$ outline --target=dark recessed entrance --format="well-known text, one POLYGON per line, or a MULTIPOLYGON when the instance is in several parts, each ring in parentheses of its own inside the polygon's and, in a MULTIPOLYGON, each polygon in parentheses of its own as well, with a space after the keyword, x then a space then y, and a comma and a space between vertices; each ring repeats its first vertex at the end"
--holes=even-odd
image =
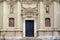
POLYGON ((28 37, 34 37, 34 20, 26 20, 25 23, 25 36, 28 37))

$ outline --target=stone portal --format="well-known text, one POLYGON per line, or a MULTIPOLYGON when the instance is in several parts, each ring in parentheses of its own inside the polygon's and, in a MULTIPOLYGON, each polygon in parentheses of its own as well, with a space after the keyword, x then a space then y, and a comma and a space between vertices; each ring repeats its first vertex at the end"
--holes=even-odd
POLYGON ((34 20, 26 20, 25 23, 25 36, 30 37, 34 37, 34 20))

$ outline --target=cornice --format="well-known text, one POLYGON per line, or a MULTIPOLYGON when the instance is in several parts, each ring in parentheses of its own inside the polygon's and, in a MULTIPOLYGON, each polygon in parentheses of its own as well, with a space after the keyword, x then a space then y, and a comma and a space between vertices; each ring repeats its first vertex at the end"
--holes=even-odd
POLYGON ((10 1, 14 1, 17 2, 18 1, 22 1, 20 0, 0 0, 0 2, 8 1, 6 2, 10 1))
POLYGON ((9 3, 10 1, 14 2, 13 3, 18 1, 25 4, 26 3, 27 4, 31 4, 35 2, 37 3, 42 2, 46 3, 47 1, 48 3, 51 2, 49 3, 56 2, 60 3, 60 0, 4 0, 0 0, 0 3, 6 1, 9 3))
MULTIPOLYGON (((44 1, 51 1, 49 0, 0 0, 0 2, 5 1, 22 1, 20 2, 25 1, 29 1, 27 2, 32 1, 36 2, 39 1, 37 2, 44 1)), ((53 1, 59 2, 60 0, 50 0, 53 1)))

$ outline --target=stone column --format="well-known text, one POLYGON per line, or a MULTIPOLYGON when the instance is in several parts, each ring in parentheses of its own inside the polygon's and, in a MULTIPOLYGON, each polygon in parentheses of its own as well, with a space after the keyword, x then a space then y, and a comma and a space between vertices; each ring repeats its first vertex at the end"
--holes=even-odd
POLYGON ((19 1, 17 1, 17 11, 18 9, 17 14, 17 28, 20 29, 22 28, 22 22, 21 11, 21 2, 19 1))
MULTIPOLYGON (((54 26, 55 30, 59 29, 60 26, 59 21, 59 15, 60 17, 59 13, 60 15, 59 10, 59 3, 55 1, 54 2, 54 26)), ((54 32, 54 35, 57 36, 58 36, 58 31, 54 32)))
POLYGON ((59 23, 59 15, 60 17, 59 13, 60 15, 59 10, 59 3, 55 1, 54 2, 54 27, 57 28, 60 26, 59 23))
POLYGON ((8 6, 6 1, 3 1, 3 27, 4 29, 8 27, 8 6))
POLYGON ((17 22, 17 27, 16 27, 18 31, 19 31, 21 32, 17 32, 16 36, 17 35, 18 36, 22 36, 22 27, 23 29, 22 22, 21 11, 21 1, 17 1, 17 20, 16 18, 17 22))
POLYGON ((43 29, 45 25, 44 21, 45 23, 44 12, 44 5, 43 1, 40 1, 40 14, 39 12, 40 18, 40 30, 42 27, 43 29))
POLYGON ((42 0, 39 2, 39 10, 38 8, 39 12, 38 10, 39 14, 39 20, 40 24, 39 22, 40 25, 37 33, 38 37, 40 37, 44 35, 44 32, 41 31, 44 29, 45 25, 45 20, 44 15, 45 13, 44 4, 42 0))

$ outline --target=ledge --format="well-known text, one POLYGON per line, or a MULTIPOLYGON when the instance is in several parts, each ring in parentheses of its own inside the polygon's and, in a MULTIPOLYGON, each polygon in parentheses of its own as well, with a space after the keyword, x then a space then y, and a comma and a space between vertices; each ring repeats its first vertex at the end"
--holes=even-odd
POLYGON ((0 29, 0 31, 5 32, 3 31, 9 32, 7 31, 12 32, 23 32, 23 30, 19 29, 11 29, 13 30, 9 29, 0 29))
POLYGON ((38 29, 37 31, 60 31, 60 28, 40 28, 42 29, 38 29))

